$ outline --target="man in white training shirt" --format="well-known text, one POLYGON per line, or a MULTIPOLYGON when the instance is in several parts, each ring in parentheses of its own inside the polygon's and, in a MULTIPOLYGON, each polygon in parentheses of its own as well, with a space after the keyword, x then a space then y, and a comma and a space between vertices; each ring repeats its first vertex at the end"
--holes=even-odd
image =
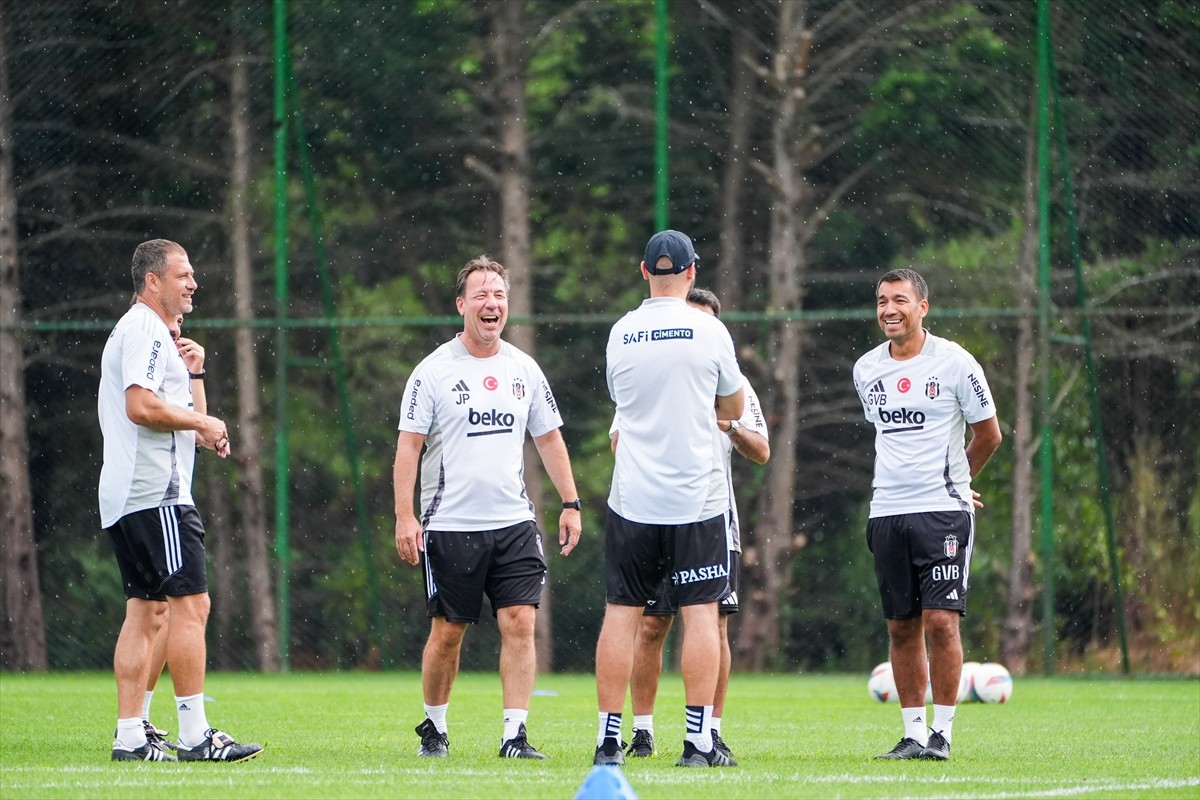
POLYGON ((418 757, 447 757, 449 745, 447 711, 466 628, 479 619, 484 593, 488 597, 501 634, 500 673, 503 691, 504 724, 499 757, 535 759, 546 758, 528 742, 526 724, 536 674, 535 623, 547 570, 534 508, 526 494, 523 476, 525 432, 532 436, 547 473, 562 499, 558 540, 564 557, 574 549, 580 535, 580 505, 561 428, 562 421, 547 379, 532 358, 500 338, 507 318, 509 279, 504 265, 482 255, 464 265, 457 279, 457 310, 464 320, 463 331, 424 359, 409 377, 402 400, 394 478, 397 553, 402 560, 416 566, 424 553, 427 607, 432 626, 421 664, 426 719, 415 730, 421 738, 418 757), (413 501, 418 470, 421 478, 421 518, 415 515, 413 501))
POLYGON ((596 667, 599 720, 594 765, 618 765, 624 762, 621 716, 632 670, 634 642, 645 604, 656 597, 665 578, 670 580, 686 626, 682 651, 686 728, 683 753, 676 765, 694 767, 731 766, 727 757, 713 746, 711 723, 720 656, 717 602, 728 592, 729 554, 726 538, 727 489, 716 496, 718 513, 705 517, 706 502, 712 500, 709 481, 716 458, 711 437, 715 402, 717 419, 739 419, 744 411, 743 381, 729 333, 720 320, 689 307, 684 300, 695 282, 697 256, 688 236, 669 229, 655 234, 648 242, 639 272, 650 285, 651 297, 612 326, 606 350, 608 389, 616 405, 618 442, 605 533, 606 612, 597 645, 596 667))
MULTIPOLYGON (((729 558, 729 591, 719 602, 720 663, 711 724, 711 731, 714 747, 725 754, 733 767, 737 763, 721 735, 721 722, 728 689, 731 661, 728 633, 728 617, 740 611, 740 564, 741 544, 739 520, 732 479, 732 453, 736 450, 741 456, 761 466, 770 459, 769 433, 759 399, 747 379, 743 384, 746 395, 744 414, 737 420, 712 419, 713 443, 719 454, 710 477, 710 494, 715 497, 728 496, 726 517, 729 558)), ((670 585, 664 585, 659 597, 646 606, 638 631, 631 683, 631 698, 634 717, 632 738, 627 754, 634 757, 650 757, 654 751, 653 713, 662 666, 664 644, 678 610, 670 585)), ((707 289, 691 288, 686 300, 690 307, 719 318, 721 305, 715 294, 707 289)), ((614 431, 612 442, 615 450, 619 440, 614 431)), ((717 514, 721 508, 712 505, 706 508, 717 514)))
POLYGON ((959 345, 931 334, 922 324, 929 307, 927 283, 915 270, 901 269, 887 272, 877 284, 877 320, 888 340, 858 359, 852 376, 867 419, 876 426, 873 492, 867 532, 890 638, 890 656, 904 720, 904 738, 880 759, 949 759, 953 720, 963 657, 958 623, 965 610, 974 533, 974 507, 982 507, 970 485, 1002 441, 991 392, 979 363, 959 345), (933 694, 933 721, 928 727, 923 692, 930 681, 933 694), (964 448, 967 426, 972 432, 964 448))
POLYGON ((207 588, 203 525, 192 500, 191 487, 196 445, 211 449, 224 459, 231 451, 225 422, 194 409, 192 385, 204 380, 204 352, 199 346, 176 347, 168 327, 180 315, 190 312, 197 284, 186 251, 175 242, 159 239, 141 243, 134 252, 131 271, 136 300, 112 331, 102 354, 98 414, 104 442, 104 457, 98 490, 101 522, 112 540, 126 595, 126 616, 115 648, 114 667, 118 689, 118 721, 111 759, 122 761, 176 761, 152 740, 155 733, 143 718, 143 699, 151 670, 154 640, 170 614, 167 649, 179 721, 177 759, 189 761, 240 761, 255 757, 263 748, 257 744, 242 744, 207 724, 203 691, 206 656, 205 630, 210 604, 207 588))

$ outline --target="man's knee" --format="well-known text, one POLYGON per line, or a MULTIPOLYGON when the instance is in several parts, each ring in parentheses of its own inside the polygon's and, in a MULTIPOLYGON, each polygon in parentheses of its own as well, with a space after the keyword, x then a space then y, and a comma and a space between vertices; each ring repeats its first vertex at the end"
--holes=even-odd
POLYGON ((960 616, 956 611, 936 609, 924 612, 924 627, 927 632, 932 646, 947 645, 952 645, 958 641, 960 616))
POLYGON ((177 625, 195 624, 202 627, 206 625, 211 606, 211 601, 208 592, 197 594, 167 598, 172 626, 177 625))
POLYGON ((442 617, 433 617, 428 643, 431 647, 441 650, 453 650, 460 647, 464 638, 468 623, 451 622, 442 617))
POLYGON ((497 611, 497 619, 502 639, 506 640, 525 639, 532 640, 534 637, 536 621, 536 609, 529 605, 519 605, 502 608, 497 611))
POLYGON ((924 635, 924 626, 922 618, 912 619, 889 619, 887 623, 889 638, 893 646, 902 647, 909 645, 919 640, 924 635))
POLYGON ((638 635, 639 643, 648 646, 662 646, 675 618, 671 616, 643 616, 639 624, 638 635))

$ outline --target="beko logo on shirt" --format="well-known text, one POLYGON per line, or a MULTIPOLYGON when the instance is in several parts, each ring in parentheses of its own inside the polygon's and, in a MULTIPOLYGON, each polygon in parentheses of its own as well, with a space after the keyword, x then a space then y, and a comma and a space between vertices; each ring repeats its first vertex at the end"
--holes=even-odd
POLYGON ((623 345, 652 341, 661 341, 679 339, 693 339, 693 328, 670 328, 666 329, 646 330, 623 334, 623 345))
POLYGON ((927 414, 919 410, 915 411, 905 408, 901 408, 890 411, 880 408, 879 413, 880 421, 886 424, 893 424, 906 426, 901 428, 886 429, 881 432, 885 434, 923 429, 927 414))
POLYGON ((161 343, 159 340, 155 340, 152 347, 146 375, 147 379, 153 379, 156 366, 156 361, 160 353, 161 343))
POLYGON ((515 422, 515 416, 511 413, 505 413, 494 409, 492 410, 477 411, 472 408, 468 408, 468 424, 475 426, 482 426, 488 429, 468 432, 466 436, 471 437, 504 433, 511 433, 515 422))

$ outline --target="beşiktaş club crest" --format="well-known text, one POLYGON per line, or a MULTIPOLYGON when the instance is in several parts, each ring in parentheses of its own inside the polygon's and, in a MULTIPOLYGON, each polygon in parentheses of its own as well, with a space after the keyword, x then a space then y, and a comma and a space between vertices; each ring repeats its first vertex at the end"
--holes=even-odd
POLYGON ((940 388, 938 380, 935 378, 931 378, 927 383, 925 389, 925 393, 930 400, 936 399, 940 393, 940 388))
POLYGON ((525 395, 525 387, 523 381, 519 378, 513 380, 512 388, 514 396, 520 401, 525 395))
POLYGON ((958 541, 955 535, 947 535, 943 544, 944 554, 949 558, 955 558, 958 551, 958 541))

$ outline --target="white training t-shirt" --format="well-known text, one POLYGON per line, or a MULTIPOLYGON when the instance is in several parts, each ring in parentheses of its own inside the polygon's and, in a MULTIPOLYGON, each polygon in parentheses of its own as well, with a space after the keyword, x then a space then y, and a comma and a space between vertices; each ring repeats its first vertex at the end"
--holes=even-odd
POLYGON ((619 417, 619 439, 609 500, 610 509, 626 519, 643 524, 685 524, 701 520, 709 490, 709 477, 718 456, 712 437, 715 397, 733 395, 743 384, 729 331, 716 317, 691 307, 680 298, 650 298, 620 319, 611 330, 606 349, 608 387, 619 417))
MULTIPOLYGON (((728 531, 729 550, 737 552, 742 552, 740 537, 739 517, 733 485, 731 460, 734 447, 732 437, 718 430, 717 435, 722 443, 723 460, 725 465, 724 474, 728 489, 730 520, 728 531)), ((758 396, 747 379, 743 385, 745 392, 745 403, 743 415, 739 420, 739 425, 745 430, 760 434, 769 441, 769 436, 764 414, 758 396)))
POLYGON ((927 333, 921 352, 909 360, 893 361, 886 341, 860 358, 853 369, 854 382, 867 419, 876 425, 876 455, 870 518, 946 510, 963 510, 974 513, 965 445, 966 426, 996 416, 995 405, 981 367, 972 356, 956 343, 927 333))
POLYGON ((104 456, 98 489, 99 509, 102 528, 112 527, 121 517, 134 512, 163 506, 194 505, 191 490, 196 443, 194 430, 163 432, 134 424, 126 413, 125 392, 131 385, 144 387, 169 404, 188 409, 193 409, 189 372, 171 337, 168 327, 154 311, 142 303, 135 303, 120 319, 111 333, 103 350, 97 409, 104 445, 104 456))
POLYGON ((536 519, 534 508, 527 495, 523 477, 525 434, 539 437, 563 425, 557 404, 541 369, 531 357, 504 341, 498 354, 484 359, 472 357, 458 337, 438 347, 415 368, 406 385, 398 430, 424 435, 426 448, 421 464, 421 523, 424 530, 449 531, 493 530, 536 519))

